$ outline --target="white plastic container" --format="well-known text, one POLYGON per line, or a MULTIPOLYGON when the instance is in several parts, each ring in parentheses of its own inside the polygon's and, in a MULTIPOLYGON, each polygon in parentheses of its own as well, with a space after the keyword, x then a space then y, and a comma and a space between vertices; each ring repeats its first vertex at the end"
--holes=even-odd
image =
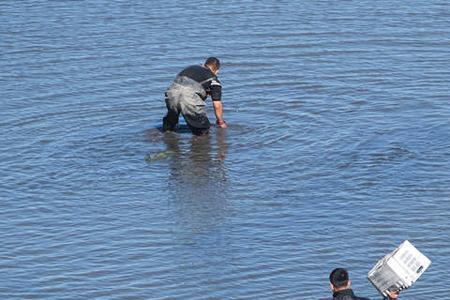
POLYGON ((383 296, 387 297, 387 292, 395 290, 400 291, 409 288, 422 274, 429 266, 431 262, 427 257, 420 252, 406 239, 400 246, 380 260, 377 263, 368 273, 368 279, 383 296))

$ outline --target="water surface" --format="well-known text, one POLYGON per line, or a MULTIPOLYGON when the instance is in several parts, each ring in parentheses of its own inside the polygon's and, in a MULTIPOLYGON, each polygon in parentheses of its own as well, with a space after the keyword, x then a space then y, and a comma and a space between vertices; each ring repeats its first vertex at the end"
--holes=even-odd
MULTIPOLYGON (((380 297, 365 277, 375 262, 407 238, 432 260, 431 267, 410 290, 404 292, 404 299, 440 299, 449 296, 450 239, 450 89, 450 17, 447 1, 242 1, 4 1, 0 3, 0 275, 0 297, 4 299, 315 299, 328 296, 328 273, 338 265, 349 269, 357 293, 376 299, 380 297), (165 110, 162 94, 176 74, 186 65, 202 63, 210 54, 221 58, 223 65, 220 75, 224 88, 225 118, 229 124, 228 130, 213 129, 208 137, 196 138, 184 129, 175 134, 162 134, 158 128, 165 110)), ((213 120, 212 104, 208 101, 209 113, 213 120)))

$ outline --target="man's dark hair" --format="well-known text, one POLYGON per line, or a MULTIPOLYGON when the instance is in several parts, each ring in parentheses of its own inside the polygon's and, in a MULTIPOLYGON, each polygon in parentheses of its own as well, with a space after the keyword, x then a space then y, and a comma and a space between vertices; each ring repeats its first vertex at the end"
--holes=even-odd
POLYGON ((220 69, 220 62, 218 58, 214 57, 210 57, 206 59, 205 64, 206 65, 213 66, 216 70, 220 69))
POLYGON ((335 288, 339 288, 344 286, 348 284, 349 279, 349 275, 346 269, 340 268, 335 268, 330 274, 329 278, 330 282, 335 288))

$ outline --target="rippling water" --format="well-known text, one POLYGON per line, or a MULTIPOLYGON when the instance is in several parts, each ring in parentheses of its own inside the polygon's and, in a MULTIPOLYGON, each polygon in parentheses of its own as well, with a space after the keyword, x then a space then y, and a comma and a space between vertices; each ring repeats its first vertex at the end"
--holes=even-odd
POLYGON ((403 293, 403 299, 444 299, 450 295, 450 103, 450 19, 448 1, 249 1, 95 1, 1 1, 0 6, 0 293, 1 299, 315 299, 329 295, 327 276, 334 267, 343 266, 349 268, 355 291, 377 299, 378 295, 365 276, 376 261, 407 238, 434 262, 413 288, 403 293), (165 109, 162 94, 177 72, 187 65, 201 63, 209 55, 219 56, 224 64, 220 74, 224 87, 225 118, 231 126, 226 130, 214 129, 207 138, 192 137, 188 131, 163 135, 158 128, 165 109))

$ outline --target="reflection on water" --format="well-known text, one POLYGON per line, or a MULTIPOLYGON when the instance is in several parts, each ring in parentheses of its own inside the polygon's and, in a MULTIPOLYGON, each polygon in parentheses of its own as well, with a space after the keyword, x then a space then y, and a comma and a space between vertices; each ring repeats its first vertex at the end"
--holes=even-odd
MULTIPOLYGON (((232 273, 232 268, 229 264, 234 254, 230 247, 227 237, 228 232, 227 219, 230 213, 230 204, 227 198, 229 187, 225 162, 227 151, 226 130, 219 129, 206 136, 191 136, 191 133, 165 133, 163 138, 167 149, 171 154, 167 162, 169 167, 167 187, 169 208, 171 219, 174 223, 174 236, 176 243, 177 255, 171 259, 171 264, 184 271, 175 273, 172 284, 182 290, 185 278, 190 278, 196 282, 196 286, 208 289, 223 289, 214 285, 212 281, 216 279, 221 284, 221 279, 232 273), (210 265, 216 267, 204 269, 204 265, 210 265), (199 269, 203 270, 199 276, 199 269)), ((194 291, 188 298, 196 297, 198 291, 194 291)), ((189 287, 187 293, 191 293, 191 288, 189 287)))
POLYGON ((224 161, 226 157, 227 147, 225 130, 219 130, 205 136, 192 136, 186 144, 183 143, 181 137, 178 133, 164 133, 164 142, 170 155, 169 160, 169 169, 168 188, 170 192, 171 203, 177 212, 179 224, 196 232, 212 230, 215 225, 219 224, 225 216, 227 207, 227 199, 225 198, 227 186, 227 176, 224 161))

